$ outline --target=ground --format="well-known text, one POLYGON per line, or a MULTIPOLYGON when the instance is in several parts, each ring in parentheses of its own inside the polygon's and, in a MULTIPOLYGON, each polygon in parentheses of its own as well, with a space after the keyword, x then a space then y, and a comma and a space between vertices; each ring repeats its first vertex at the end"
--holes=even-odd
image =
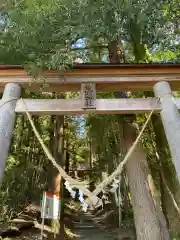
POLYGON ((79 236, 79 239, 86 240, 110 240, 115 239, 115 234, 111 232, 111 233, 96 224, 94 220, 93 222, 93 216, 89 213, 85 214, 81 214, 80 218, 80 222, 75 225, 75 234, 79 236))
MULTIPOLYGON (((65 213, 66 217, 64 218, 64 222, 66 226, 66 239, 71 240, 69 239, 84 240, 105 240, 116 239, 116 234, 112 231, 108 231, 107 228, 99 224, 96 217, 91 213, 84 213, 76 211, 76 212, 71 208, 66 208, 65 213)), ((18 218, 12 220, 14 227, 14 234, 20 233, 20 235, 16 237, 14 236, 7 236, 10 238, 2 238, 8 240, 14 239, 23 240, 41 240, 41 230, 42 226, 41 223, 41 219, 38 220, 37 215, 38 217, 38 208, 30 205, 27 210, 19 215, 18 218)), ((51 228, 45 225, 44 230, 44 235, 43 239, 54 239, 54 234, 51 228)), ((9 233, 13 235, 13 231, 9 233)))

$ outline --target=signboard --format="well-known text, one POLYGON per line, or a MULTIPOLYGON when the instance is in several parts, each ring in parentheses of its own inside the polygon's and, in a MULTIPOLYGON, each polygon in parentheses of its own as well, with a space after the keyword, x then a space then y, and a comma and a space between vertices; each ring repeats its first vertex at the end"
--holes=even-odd
POLYGON ((60 219, 60 199, 55 195, 48 192, 44 192, 43 195, 41 206, 41 218, 44 219, 53 219, 55 220, 60 219))
POLYGON ((86 109, 95 109, 96 107, 96 88, 95 84, 91 83, 82 83, 81 86, 81 91, 83 103, 83 108, 86 109))

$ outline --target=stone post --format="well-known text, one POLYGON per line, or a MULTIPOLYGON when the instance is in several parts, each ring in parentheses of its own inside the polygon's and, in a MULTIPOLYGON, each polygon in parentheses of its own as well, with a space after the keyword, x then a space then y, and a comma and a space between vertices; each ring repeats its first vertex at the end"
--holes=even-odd
POLYGON ((168 142, 173 162, 175 166, 176 172, 179 180, 180 182, 180 115, 173 96, 172 93, 170 86, 168 82, 163 81, 155 84, 154 88, 154 92, 156 97, 160 97, 161 106, 162 108, 160 112, 161 117, 164 128, 168 142))
POLYGON ((5 166, 7 158, 8 158, 9 149, 11 144, 11 139, 12 137, 15 120, 15 111, 16 101, 20 96, 21 92, 21 88, 18 84, 10 83, 5 86, 5 87, 2 99, 0 106, 0 183, 2 180, 5 166))

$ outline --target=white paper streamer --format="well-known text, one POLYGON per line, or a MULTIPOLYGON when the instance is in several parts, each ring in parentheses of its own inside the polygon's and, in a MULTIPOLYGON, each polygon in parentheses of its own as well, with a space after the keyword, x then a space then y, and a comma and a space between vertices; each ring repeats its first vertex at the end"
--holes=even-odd
POLYGON ((84 201, 84 196, 83 198, 84 195, 82 191, 83 190, 79 190, 79 199, 82 204, 84 201))
POLYGON ((110 192, 115 193, 119 185, 120 180, 114 179, 114 181, 111 186, 113 187, 110 189, 110 192))
MULTIPOLYGON (((79 200, 81 203, 82 208, 84 212, 87 212, 88 205, 89 204, 85 203, 83 191, 79 189, 79 200)), ((72 188, 69 183, 69 182, 66 181, 64 184, 65 184, 65 187, 69 192, 72 198, 75 198, 76 194, 76 191, 72 189, 72 188)))
POLYGON ((87 212, 88 204, 84 202, 82 205, 83 211, 86 212, 87 212))
POLYGON ((65 184, 66 189, 68 190, 72 198, 75 198, 76 194, 76 191, 73 190, 69 183, 69 182, 66 181, 65 184))
POLYGON ((81 205, 84 212, 87 212, 88 205, 85 201, 84 199, 84 195, 82 190, 79 190, 79 199, 82 204, 81 205))
MULTIPOLYGON (((105 193, 103 194, 102 199, 103 199, 105 204, 107 204, 110 203, 109 198, 107 195, 105 195, 105 193)), ((107 194, 107 193, 106 194, 107 194)))
POLYGON ((73 199, 74 199, 76 195, 76 191, 72 190, 70 194, 73 199))

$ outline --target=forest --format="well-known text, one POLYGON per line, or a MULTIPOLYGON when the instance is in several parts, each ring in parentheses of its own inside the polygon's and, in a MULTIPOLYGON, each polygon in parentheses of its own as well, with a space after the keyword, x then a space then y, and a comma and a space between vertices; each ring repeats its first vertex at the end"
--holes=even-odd
MULTIPOLYGON (((89 63, 98 64, 102 63, 117 64, 176 64, 180 63, 180 0, 50 0, 46 1, 36 0, 0 0, 0 65, 21 65, 31 77, 31 86, 36 78, 43 78, 46 70, 54 70, 61 74, 68 69, 73 69, 73 65, 89 63)), ((115 192, 111 192, 108 188, 99 194, 104 203, 102 208, 95 209, 93 213, 94 221, 99 223, 105 231, 110 231, 110 239, 167 240, 171 239, 176 240, 180 239, 180 186, 174 166, 161 119, 159 114, 154 113, 134 153, 126 164, 119 179, 121 184, 115 192)), ((148 114, 118 115, 106 115, 91 114, 83 116, 32 116, 32 120, 44 143, 52 154, 58 164, 73 178, 86 182, 91 191, 115 170, 136 138, 139 131, 147 120, 148 114)), ((61 217, 56 226, 59 232, 55 239, 71 239, 75 238, 74 222, 78 221, 81 210, 78 199, 73 200, 64 185, 64 180, 48 158, 34 133, 30 122, 26 114, 17 114, 9 155, 1 184, 0 199, 0 235, 3 240, 4 233, 9 231, 13 234, 12 226, 13 219, 17 219, 20 213, 26 212, 28 207, 34 206, 36 212, 35 219, 41 224, 39 213, 40 200, 44 190, 58 195, 61 199, 61 217)), ((22 98, 45 99, 70 99, 80 97, 80 92, 45 92, 46 82, 44 77, 44 83, 36 94, 23 89, 22 98)), ((101 99, 148 97, 155 96, 153 92, 98 92, 96 97, 101 99)), ((19 239, 42 239, 33 235, 28 238, 16 238, 19 239)), ((54 222, 46 222, 51 229, 55 228, 54 222)), ((54 235, 46 238, 54 240, 54 235)), ((98 239, 105 238, 99 234, 98 239)), ((179 96, 178 90, 174 95, 179 96)))

